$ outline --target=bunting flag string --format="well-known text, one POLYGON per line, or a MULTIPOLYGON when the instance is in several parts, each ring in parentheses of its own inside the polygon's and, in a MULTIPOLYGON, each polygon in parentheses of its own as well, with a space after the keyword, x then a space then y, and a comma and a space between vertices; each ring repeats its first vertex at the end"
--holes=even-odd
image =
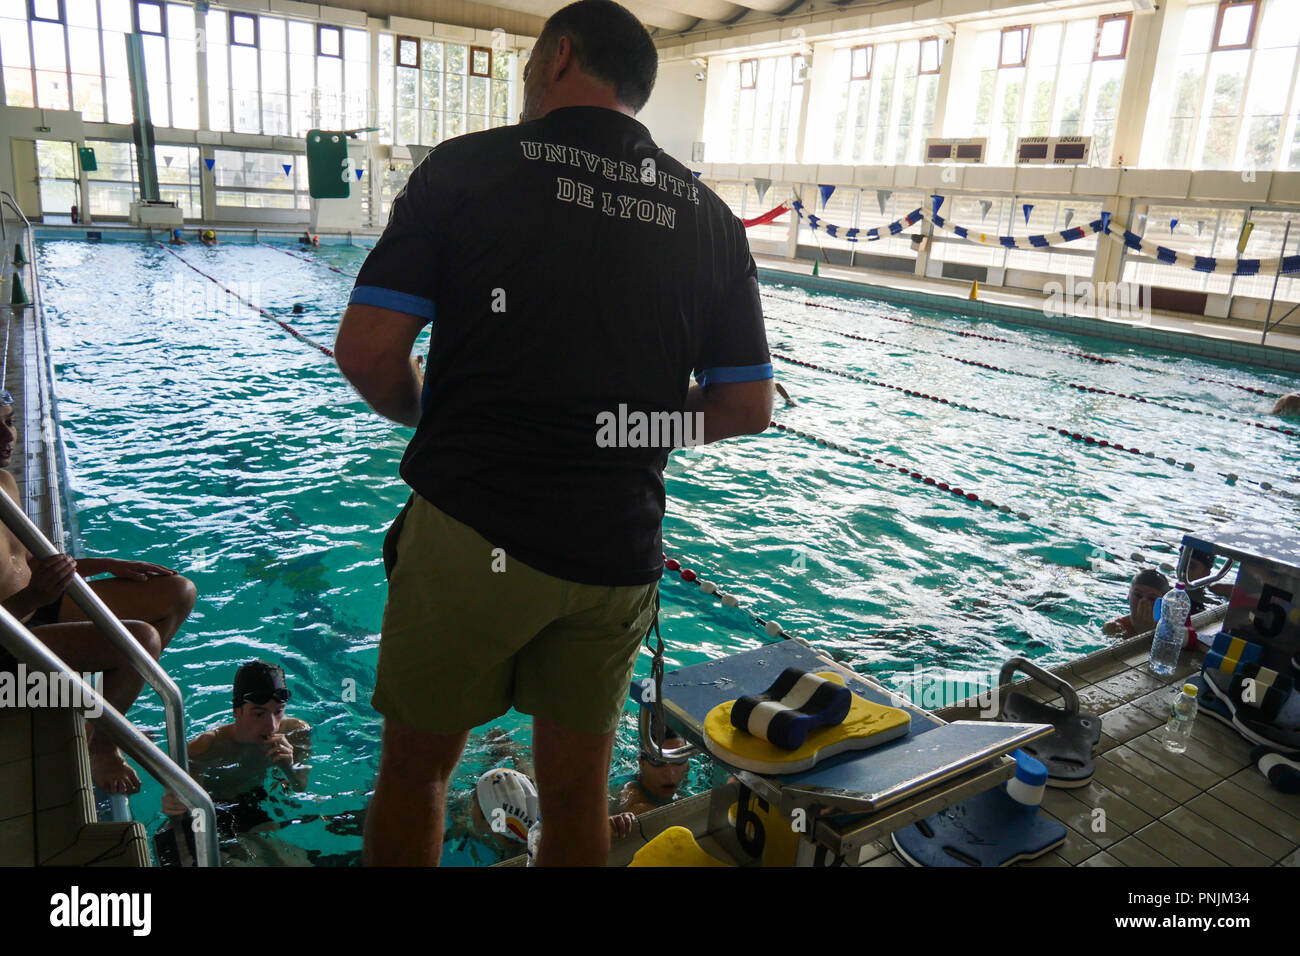
POLYGON ((801 218, 805 220, 810 229, 824 231, 830 238, 839 238, 849 242, 866 241, 873 241, 892 235, 897 235, 922 220, 923 214, 919 207, 906 216, 886 225, 865 230, 858 227, 845 227, 825 222, 822 218, 807 212, 803 203, 798 199, 790 201, 790 205, 801 218))
MULTIPOLYGON (((1284 274, 1300 273, 1300 254, 1264 259, 1253 259, 1204 257, 1163 246, 1134 233, 1113 218, 1111 213, 1103 211, 1099 218, 1084 225, 1046 234, 1037 234, 1020 237, 988 234, 951 223, 935 211, 927 213, 924 207, 918 207, 906 216, 887 225, 870 229, 851 228, 825 222, 822 218, 808 212, 802 202, 796 199, 789 204, 813 231, 825 231, 828 236, 852 242, 877 240, 886 236, 899 234, 924 219, 935 226, 968 241, 986 245, 1020 249, 1044 248, 1063 244, 1099 234, 1165 264, 1182 266, 1198 272, 1218 274, 1252 275, 1279 271, 1284 274)), ((935 209, 941 205, 942 199, 937 195, 931 198, 935 209)))

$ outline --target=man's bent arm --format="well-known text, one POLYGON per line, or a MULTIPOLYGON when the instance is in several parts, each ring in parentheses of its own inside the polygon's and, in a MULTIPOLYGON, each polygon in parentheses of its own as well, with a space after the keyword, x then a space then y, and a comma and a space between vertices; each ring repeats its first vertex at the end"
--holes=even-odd
POLYGON ((702 413, 704 426, 703 442, 707 443, 741 435, 762 433, 770 424, 773 406, 773 379, 769 378, 750 382, 716 383, 703 387, 692 383, 688 392, 685 407, 687 413, 702 413))
POLYGON ((335 358, 340 371, 377 413, 399 424, 416 427, 420 418, 420 384, 410 361, 411 348, 428 320, 406 313, 354 302, 346 308, 335 344, 335 358))

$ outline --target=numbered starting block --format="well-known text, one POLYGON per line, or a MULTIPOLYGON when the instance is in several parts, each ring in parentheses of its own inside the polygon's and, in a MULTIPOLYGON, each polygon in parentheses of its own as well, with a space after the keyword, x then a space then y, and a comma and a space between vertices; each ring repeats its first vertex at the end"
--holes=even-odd
MULTIPOLYGON (((1003 784, 1016 770, 1007 754, 1054 733, 1050 724, 1006 721, 943 721, 797 641, 788 640, 664 674, 662 689, 664 718, 670 730, 715 760, 715 774, 706 833, 739 863, 772 866, 810 865, 819 866, 856 865, 868 844, 917 819, 938 812, 1003 784), (725 733, 718 715, 726 711, 725 726, 740 735, 725 705, 774 693, 785 685, 777 680, 790 668, 846 688, 881 735, 865 749, 838 748, 809 763, 799 759, 794 766, 738 760, 710 736, 710 714, 715 736, 725 733)), ((654 697, 642 681, 632 685, 633 699, 642 706, 642 747, 654 752, 647 736, 653 722, 646 715, 654 697)), ((819 735, 837 736, 837 725, 812 728, 803 747, 816 742, 819 735)), ((825 686, 808 681, 807 692, 832 696, 825 686)), ((779 696, 788 705, 799 694, 788 690, 779 696)), ((844 723, 855 721, 851 708, 844 723)))
POLYGON ((1184 535, 1177 576, 1191 588, 1204 587, 1223 579, 1235 563, 1239 568, 1221 631, 1259 648, 1251 662, 1280 673, 1289 674, 1300 651, 1300 607, 1296 599, 1300 592, 1300 535, 1277 528, 1252 528, 1229 526, 1214 531, 1184 535), (1222 567, 1197 580, 1187 579, 1193 555, 1197 551, 1228 559, 1222 567))

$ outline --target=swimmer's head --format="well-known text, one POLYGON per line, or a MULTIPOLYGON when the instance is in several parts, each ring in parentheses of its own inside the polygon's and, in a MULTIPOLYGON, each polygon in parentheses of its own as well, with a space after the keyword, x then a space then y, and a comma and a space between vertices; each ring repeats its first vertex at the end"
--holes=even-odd
POLYGON ((7 467, 11 460, 16 443, 17 435, 17 428, 15 418, 14 398, 8 390, 0 388, 0 467, 7 467))
POLYGON ((536 786, 527 775, 512 769, 494 769, 482 775, 476 785, 474 820, 494 834, 526 844, 528 831, 541 816, 536 786))
POLYGON ((235 676, 233 694, 236 739, 245 742, 268 738, 276 734, 285 712, 285 706, 290 697, 283 669, 275 665, 258 660, 246 663, 240 667, 235 676))
POLYGON ((201 238, 205 240, 212 240, 216 238, 215 230, 210 229, 202 231, 201 238))
POLYGON ((1300 415, 1300 392, 1284 394, 1278 399, 1270 414, 1291 416, 1296 415, 1300 415))
POLYGON ((1213 568, 1215 556, 1209 550, 1193 549, 1189 557, 1188 578, 1193 581, 1208 576, 1213 568))
POLYGON ((559 106, 591 105, 592 83, 608 88, 618 103, 636 113, 645 105, 655 84, 659 54, 645 28, 630 11, 611 0, 579 0, 560 9, 548 19, 536 41, 524 71, 522 122, 538 119, 559 106))
POLYGON ((174 228, 172 231, 172 237, 176 239, 182 239, 182 230, 179 228, 174 228))
POLYGON ((1162 597, 1169 589, 1170 585, 1164 575, 1153 569, 1145 569, 1136 575, 1131 583, 1128 596, 1131 621, 1136 629, 1145 630, 1154 625, 1152 610, 1156 599, 1162 597))
MULTIPOLYGON (((638 781, 642 787, 659 799, 671 799, 676 793, 687 771, 689 764, 686 758, 670 763, 655 759, 647 752, 643 750, 639 754, 638 781)), ((662 743, 663 749, 671 749, 684 746, 686 742, 670 731, 662 743)))

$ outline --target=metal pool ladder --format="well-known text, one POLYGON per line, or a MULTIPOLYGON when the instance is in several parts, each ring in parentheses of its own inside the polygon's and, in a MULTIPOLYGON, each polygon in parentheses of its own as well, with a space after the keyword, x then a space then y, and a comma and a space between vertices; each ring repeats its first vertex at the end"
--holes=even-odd
MULTIPOLYGON (((177 685, 124 627, 122 623, 79 574, 75 574, 66 592, 161 698, 166 716, 167 750, 165 754, 40 641, 6 609, 0 606, 0 644, 19 661, 49 674, 60 673, 81 690, 82 700, 103 709, 98 725, 112 740, 179 799, 186 808, 184 825, 193 827, 196 813, 202 818, 203 827, 194 829, 196 840, 196 861, 199 866, 218 866, 217 836, 215 810, 211 798, 189 774, 183 700, 177 685)), ((0 491, 0 519, 38 560, 60 553, 10 496, 0 491)), ((0 204, 8 204, 18 213, 31 236, 30 224, 9 193, 0 189, 0 204)), ((0 243, 9 241, 0 207, 0 243)), ((51 512, 57 522, 56 501, 51 500, 51 512)))

